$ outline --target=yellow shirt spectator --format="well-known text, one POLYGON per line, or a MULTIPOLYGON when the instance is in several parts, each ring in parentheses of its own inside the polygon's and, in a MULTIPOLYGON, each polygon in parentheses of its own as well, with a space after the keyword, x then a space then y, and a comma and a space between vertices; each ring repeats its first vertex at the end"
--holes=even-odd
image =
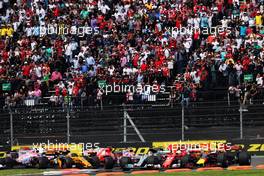
POLYGON ((262 25, 262 16, 261 15, 257 15, 255 18, 256 22, 257 27, 258 26, 262 25))
POLYGON ((7 34, 10 38, 12 36, 14 31, 12 27, 8 27, 7 30, 7 34))
POLYGON ((146 3, 145 6, 148 10, 152 10, 153 8, 153 7, 152 3, 146 3))
POLYGON ((2 27, 1 30, 1 36, 6 36, 7 34, 7 28, 6 27, 2 27))

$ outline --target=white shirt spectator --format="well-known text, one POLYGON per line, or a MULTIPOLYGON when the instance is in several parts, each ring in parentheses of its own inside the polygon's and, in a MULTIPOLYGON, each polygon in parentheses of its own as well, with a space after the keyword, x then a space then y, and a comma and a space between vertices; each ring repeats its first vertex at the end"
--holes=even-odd
POLYGON ((106 14, 108 10, 109 11, 110 10, 109 6, 105 4, 99 4, 99 6, 98 6, 100 11, 104 14, 106 14))
POLYGON ((112 76, 115 70, 114 66, 110 66, 108 69, 110 76, 112 76))
POLYGON ((234 66, 236 70, 238 75, 241 75, 242 73, 243 66, 240 64, 235 64, 235 66, 234 66))
POLYGON ((124 68, 123 69, 123 75, 130 75, 132 71, 131 69, 132 68, 126 67, 124 68))
POLYGON ((133 75, 134 74, 138 72, 138 69, 137 68, 133 68, 132 71, 133 75))
POLYGON ((262 86, 263 86, 263 77, 257 77, 256 79, 257 85, 262 86))
POLYGON ((255 19, 253 18, 249 18, 249 22, 248 20, 249 24, 249 26, 252 27, 256 26, 255 25, 255 19))
POLYGON ((200 75, 199 77, 196 73, 193 78, 194 83, 196 84, 200 84, 200 75))
POLYGON ((35 72, 38 78, 41 78, 42 76, 42 70, 41 66, 36 66, 34 69, 35 72))
POLYGON ((166 58, 169 58, 170 54, 170 50, 167 48, 164 49, 164 54, 166 58))
POLYGON ((190 74, 191 78, 194 78, 196 74, 197 71, 193 70, 195 71, 191 71, 190 74))
POLYGON ((44 9, 42 8, 40 9, 36 9, 36 13, 39 17, 40 20, 44 19, 46 15, 46 13, 44 9))
POLYGON ((188 18, 187 22, 188 24, 188 26, 193 26, 194 24, 194 19, 192 18, 188 18))
POLYGON ((39 55, 35 55, 35 53, 32 57, 32 60, 35 62, 39 61, 41 58, 39 55))
POLYGON ((25 30, 26 30, 26 33, 27 37, 33 36, 32 35, 32 27, 28 26, 25 30))
POLYGON ((63 89, 65 86, 63 82, 61 81, 60 81, 57 86, 61 89, 63 89))
POLYGON ((73 68, 75 69, 79 68, 80 64, 79 66, 79 62, 78 58, 74 57, 72 61, 73 63, 73 68))
POLYGON ((199 29, 200 27, 200 19, 201 18, 198 17, 194 18, 194 25, 195 29, 199 29))
POLYGON ((173 69, 174 65, 173 61, 171 60, 169 61, 168 62, 168 69, 171 69, 169 70, 173 69))
POLYGON ((73 91, 73 88, 70 84, 68 87, 68 91, 69 95, 72 95, 73 91))
POLYGON ((71 44, 67 44, 65 47, 65 55, 70 56, 72 56, 72 50, 73 52, 72 45, 71 44))
POLYGON ((221 19, 222 26, 223 28, 227 28, 228 26, 228 24, 229 20, 227 19, 223 19, 222 21, 221 19))
POLYGON ((95 61, 93 57, 91 56, 90 56, 86 58, 86 62, 88 66, 96 64, 95 63, 95 61))
POLYGON ((224 63, 219 66, 219 71, 223 73, 224 76, 227 76, 227 71, 226 73, 227 65, 224 63))
POLYGON ((72 41, 70 44, 73 51, 77 49, 78 45, 79 44, 75 41, 72 41))
POLYGON ((242 15, 241 20, 246 23, 247 22, 249 21, 249 18, 247 14, 243 14, 245 15, 242 15))

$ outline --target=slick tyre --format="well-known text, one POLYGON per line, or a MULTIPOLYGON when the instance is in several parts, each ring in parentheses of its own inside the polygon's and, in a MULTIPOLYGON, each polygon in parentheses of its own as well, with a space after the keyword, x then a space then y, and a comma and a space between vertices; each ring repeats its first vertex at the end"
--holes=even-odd
POLYGON ((105 164, 104 168, 107 169, 113 169, 114 165, 114 161, 112 157, 105 157, 105 164))
POLYGON ((40 169, 44 169, 48 168, 49 162, 48 158, 46 157, 41 157, 39 158, 38 167, 40 169))
POLYGON ((119 161, 121 169, 124 169, 122 170, 127 171, 131 169, 131 168, 128 167, 129 164, 133 164, 133 163, 130 157, 122 157, 119 161))
POLYGON ((238 164, 241 166, 250 165, 251 163, 251 158, 250 154, 249 154, 246 152, 240 152, 238 155, 238 164))

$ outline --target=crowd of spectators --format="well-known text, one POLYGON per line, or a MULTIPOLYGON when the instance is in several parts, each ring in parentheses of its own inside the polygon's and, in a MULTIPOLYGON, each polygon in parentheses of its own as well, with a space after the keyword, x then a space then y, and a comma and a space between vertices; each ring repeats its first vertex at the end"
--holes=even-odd
MULTIPOLYGON (((172 86, 172 97, 187 104, 197 99, 196 93, 200 90, 207 90, 217 87, 238 87, 244 85, 244 75, 251 75, 258 88, 263 87, 264 55, 263 43, 264 33, 264 0, 245 1, 231 0, 66 0, 0 0, 0 78, 2 83, 11 83, 11 91, 1 91, 1 96, 13 104, 21 103, 24 99, 40 99, 47 96, 54 105, 67 100, 67 96, 82 97, 92 103, 100 100, 103 94, 97 82, 104 79, 108 85, 113 83, 134 85, 141 84, 154 84, 172 86)), ((133 100, 129 91, 129 100, 133 100)))

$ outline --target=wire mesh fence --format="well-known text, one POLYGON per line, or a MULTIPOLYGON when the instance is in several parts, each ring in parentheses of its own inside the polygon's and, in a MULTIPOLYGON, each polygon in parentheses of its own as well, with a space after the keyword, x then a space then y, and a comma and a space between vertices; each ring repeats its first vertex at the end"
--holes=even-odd
POLYGON ((139 136, 131 123, 124 124, 124 112, 128 112, 127 113, 140 133, 146 141, 165 141, 182 140, 184 134, 184 140, 213 139, 237 139, 241 138, 241 131, 243 132, 242 138, 253 139, 264 137, 264 132, 263 128, 264 121, 263 117, 264 113, 263 109, 264 105, 260 103, 248 106, 242 113, 242 124, 241 120, 240 105, 234 101, 229 104, 220 101, 218 102, 204 102, 192 104, 188 107, 185 107, 183 112, 181 104, 174 104, 174 106, 158 106, 154 104, 135 104, 112 106, 105 106, 103 110, 97 107, 75 107, 71 106, 63 107, 51 107, 47 108, 38 106, 29 108, 12 108, 1 112, 1 124, 0 129, 1 143, 6 145, 17 144, 30 144, 50 141, 55 142, 72 142, 76 143, 81 142, 97 142, 101 143, 116 142, 124 142, 124 135, 126 135, 127 142, 140 141, 139 136), (69 112, 69 126, 67 126, 67 112, 69 112))

